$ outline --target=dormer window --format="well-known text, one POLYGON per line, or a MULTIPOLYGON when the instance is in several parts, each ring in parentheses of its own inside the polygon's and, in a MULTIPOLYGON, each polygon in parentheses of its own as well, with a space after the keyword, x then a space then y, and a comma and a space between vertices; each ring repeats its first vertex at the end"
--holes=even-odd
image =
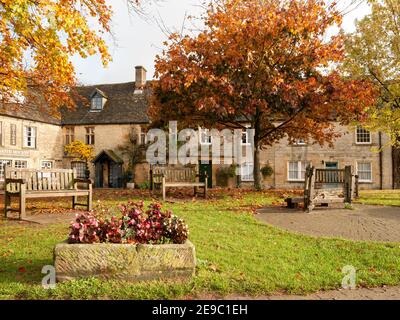
POLYGON ((96 88, 95 90, 90 97, 91 101, 91 111, 101 111, 103 108, 107 100, 107 98, 105 94, 100 90, 96 88))
POLYGON ((102 110, 103 104, 103 98, 99 96, 96 96, 92 98, 91 105, 91 109, 94 110, 102 110))

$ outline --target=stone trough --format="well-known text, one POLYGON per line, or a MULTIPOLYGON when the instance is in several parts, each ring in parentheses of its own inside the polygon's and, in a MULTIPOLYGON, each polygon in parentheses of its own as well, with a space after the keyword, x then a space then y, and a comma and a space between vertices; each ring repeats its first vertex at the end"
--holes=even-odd
POLYGON ((137 244, 111 244, 107 243, 91 244, 69 244, 65 242, 56 245, 54 252, 54 262, 56 273, 57 281, 63 281, 82 278, 93 277, 104 279, 111 279, 136 282, 137 281, 174 279, 187 280, 194 276, 196 262, 195 251, 195 247, 189 240, 182 244, 165 244, 159 245, 137 244))

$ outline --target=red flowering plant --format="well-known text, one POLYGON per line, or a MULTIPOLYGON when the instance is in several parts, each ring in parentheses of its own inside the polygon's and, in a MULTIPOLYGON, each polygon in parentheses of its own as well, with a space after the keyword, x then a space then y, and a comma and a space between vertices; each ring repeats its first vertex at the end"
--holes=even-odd
POLYGON ((100 242, 100 224, 98 220, 95 216, 90 213, 80 213, 76 215, 76 221, 72 222, 70 228, 70 232, 68 240, 69 243, 93 243, 100 242))
POLYGON ((162 206, 158 203, 154 203, 150 204, 148 210, 144 211, 144 204, 142 200, 141 202, 129 202, 118 207, 123 216, 119 219, 113 216, 110 220, 106 219, 97 219, 92 213, 80 214, 76 221, 71 224, 71 231, 69 239, 69 243, 90 243, 99 242, 122 243, 158 244, 167 243, 183 243, 187 240, 189 231, 187 226, 183 220, 173 215, 171 211, 162 211, 162 206), (96 220, 97 223, 92 222, 96 220), (91 223, 84 223, 87 221, 91 223))

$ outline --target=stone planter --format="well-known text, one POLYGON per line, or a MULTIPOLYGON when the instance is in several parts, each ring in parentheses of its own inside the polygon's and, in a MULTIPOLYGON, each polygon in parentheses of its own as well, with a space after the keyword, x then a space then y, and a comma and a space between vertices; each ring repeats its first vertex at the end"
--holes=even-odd
POLYGON ((177 279, 187 280, 194 275, 196 262, 195 253, 195 246, 189 241, 183 244, 172 244, 156 245, 110 244, 106 243, 96 244, 69 244, 65 242, 56 245, 54 251, 54 264, 56 271, 57 281, 62 281, 80 278, 95 277, 106 279, 115 279, 127 281, 133 281, 177 279))

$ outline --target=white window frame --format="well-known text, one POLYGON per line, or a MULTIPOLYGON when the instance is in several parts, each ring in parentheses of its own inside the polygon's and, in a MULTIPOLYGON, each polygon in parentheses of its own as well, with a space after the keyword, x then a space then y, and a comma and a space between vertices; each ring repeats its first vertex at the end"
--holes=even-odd
POLYGON ((356 170, 358 177, 358 181, 362 183, 372 183, 373 181, 373 174, 372 163, 371 161, 363 160, 358 160, 360 161, 356 161, 356 170), (359 165, 360 163, 367 164, 371 165, 370 166, 370 174, 371 178, 369 179, 360 179, 359 170, 359 165))
POLYGON ((42 160, 41 163, 41 169, 47 169, 49 170, 54 168, 54 162, 50 160, 42 160), (50 166, 46 166, 49 164, 50 164, 50 166))
POLYGON ((243 163, 240 167, 240 171, 241 177, 240 175, 240 180, 244 182, 253 182, 254 180, 254 164, 250 162, 245 162, 247 163, 243 163), (246 169, 246 172, 243 172, 244 169, 246 169))
POLYGON ((24 148, 36 149, 37 145, 37 127, 31 126, 24 126, 23 139, 23 144, 24 148), (30 129, 31 136, 28 136, 28 130, 30 129), (28 139, 30 139, 30 143, 28 143, 28 139))
POLYGON ((371 132, 365 129, 361 126, 357 126, 355 129, 355 143, 358 145, 368 145, 372 144, 372 137, 371 132), (358 136, 359 138, 358 130, 361 129, 369 133, 369 141, 367 142, 358 141, 358 136))
POLYGON ((10 126, 10 145, 15 146, 17 145, 17 125, 13 123, 11 123, 10 126))
POLYGON ((92 97, 91 102, 91 111, 101 111, 103 108, 103 100, 104 98, 98 95, 96 95, 92 97))
POLYGON ((140 142, 139 140, 140 145, 146 145, 147 143, 147 131, 146 133, 143 129, 140 134, 140 142))
POLYGON ((206 128, 199 128, 199 140, 201 145, 211 145, 212 143, 212 136, 211 138, 210 130, 206 128), (203 139, 204 138, 206 139, 203 139))
POLYGON ((300 146, 307 145, 306 141, 303 139, 296 139, 294 144, 300 146))
POLYGON ((75 141, 75 127, 71 126, 67 126, 66 128, 65 126, 65 144, 67 145, 75 141))
POLYGON ((12 167, 12 160, 10 159, 0 159, 0 181, 4 181, 5 177, 4 175, 5 171, 5 167, 7 166, 12 167))
POLYGON ((291 160, 287 161, 287 181, 292 182, 304 182, 305 180, 305 174, 307 166, 307 165, 311 163, 309 161, 301 160, 291 160), (297 174, 298 178, 294 179, 295 178, 290 178, 290 163, 297 163, 297 174), (302 164, 304 163, 304 178, 301 177, 302 168, 302 164))
POLYGON ((241 145, 243 145, 247 146, 251 145, 250 141, 249 140, 249 136, 247 130, 248 129, 250 129, 250 127, 248 127, 242 131, 241 140, 241 145))
POLYGON ((13 163, 13 167, 16 168, 27 168, 28 166, 28 162, 25 160, 14 160, 13 163))
POLYGON ((95 145, 95 127, 85 127, 86 134, 85 135, 85 141, 87 145, 95 145))

